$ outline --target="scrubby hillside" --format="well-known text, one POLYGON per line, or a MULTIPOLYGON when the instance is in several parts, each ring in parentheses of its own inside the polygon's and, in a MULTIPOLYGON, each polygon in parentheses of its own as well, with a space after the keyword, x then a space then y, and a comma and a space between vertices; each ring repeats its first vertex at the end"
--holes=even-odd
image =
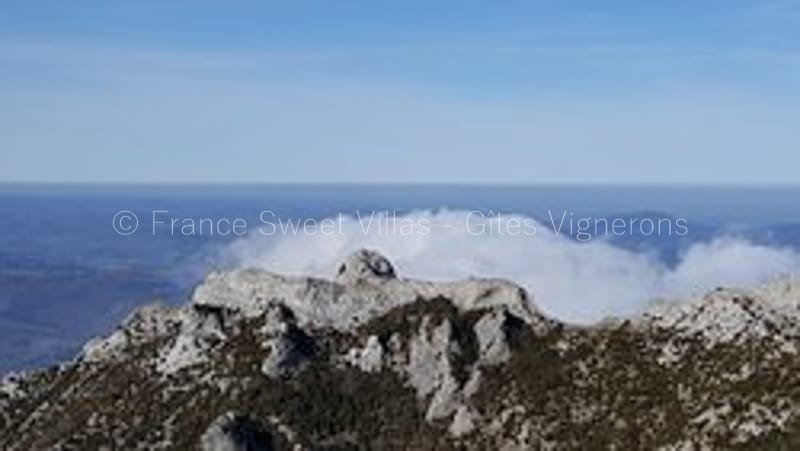
POLYGON ((524 290, 508 281, 479 279, 439 283, 400 279, 387 259, 364 250, 343 261, 335 280, 283 276, 252 269, 212 274, 196 290, 189 305, 179 308, 152 306, 138 310, 111 336, 90 342, 75 361, 50 370, 7 377, 0 386, 0 448, 12 450, 51 449, 491 449, 641 449, 748 448, 793 449, 800 445, 800 359, 800 295, 791 281, 754 291, 721 290, 679 305, 655 309, 640 318, 587 327, 570 326, 544 317, 524 290))

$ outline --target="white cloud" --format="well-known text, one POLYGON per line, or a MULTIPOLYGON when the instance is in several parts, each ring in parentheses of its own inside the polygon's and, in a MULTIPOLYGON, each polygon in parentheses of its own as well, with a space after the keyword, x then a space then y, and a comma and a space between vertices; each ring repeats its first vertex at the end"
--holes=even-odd
MULTIPOLYGON (((238 265, 263 267, 280 272, 303 273, 332 276, 337 263, 354 250, 365 247, 382 251, 395 263, 401 276, 437 279, 459 278, 472 276, 509 278, 528 288, 538 306, 547 312, 565 320, 583 322, 597 321, 608 315, 629 315, 639 311, 655 298, 677 299, 722 286, 748 286, 800 271, 800 256, 791 250, 766 247, 731 238, 722 238, 710 243, 692 245, 677 266, 671 269, 646 255, 621 249, 601 240, 579 243, 554 233, 550 224, 538 224, 535 235, 483 234, 477 236, 465 227, 468 213, 463 211, 447 211, 435 213, 420 211, 402 217, 397 221, 429 221, 432 226, 428 235, 422 230, 409 236, 397 233, 380 233, 373 227, 366 234, 362 229, 364 222, 351 217, 343 223, 344 234, 324 235, 303 234, 266 237, 253 230, 248 238, 231 244, 227 256, 238 265)), ((506 216, 494 230, 504 230, 509 221, 531 220, 520 216, 506 216)))

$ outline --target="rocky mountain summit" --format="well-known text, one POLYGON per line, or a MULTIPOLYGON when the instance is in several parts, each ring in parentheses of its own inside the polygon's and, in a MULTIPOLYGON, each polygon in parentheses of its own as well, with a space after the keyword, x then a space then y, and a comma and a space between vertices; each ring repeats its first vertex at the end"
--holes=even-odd
POLYGON ((136 311, 110 336, 89 342, 73 362, 24 375, 7 375, 0 384, 0 449, 197 449, 208 450, 359 449, 624 449, 797 449, 800 445, 800 376, 800 285, 791 279, 755 290, 720 289, 700 298, 656 307, 640 317, 583 328, 545 317, 525 290, 505 280, 487 279, 435 282, 400 279, 388 259, 372 251, 359 251, 342 262, 334 280, 280 275, 250 268, 210 274, 185 307, 146 306, 136 311))

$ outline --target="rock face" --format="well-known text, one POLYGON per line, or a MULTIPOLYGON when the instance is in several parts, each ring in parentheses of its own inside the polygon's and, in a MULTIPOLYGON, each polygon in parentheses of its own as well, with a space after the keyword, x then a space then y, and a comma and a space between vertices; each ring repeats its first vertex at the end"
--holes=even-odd
POLYGON ((569 326, 542 316, 523 289, 504 280, 476 279, 439 283, 399 278, 388 259, 372 251, 359 251, 340 265, 334 280, 284 276, 251 269, 209 275, 184 308, 151 306, 139 309, 108 337, 91 341, 73 363, 24 375, 7 375, 0 383, 0 449, 189 449, 218 450, 347 449, 642 449, 795 448, 800 445, 800 362, 796 353, 800 338, 800 286, 791 280, 752 291, 721 289, 696 300, 653 309, 638 318, 590 327, 569 326))
POLYGON ((271 449, 270 437, 262 431, 251 421, 245 418, 238 417, 230 411, 212 422, 200 438, 200 448, 204 451, 266 451, 271 449))

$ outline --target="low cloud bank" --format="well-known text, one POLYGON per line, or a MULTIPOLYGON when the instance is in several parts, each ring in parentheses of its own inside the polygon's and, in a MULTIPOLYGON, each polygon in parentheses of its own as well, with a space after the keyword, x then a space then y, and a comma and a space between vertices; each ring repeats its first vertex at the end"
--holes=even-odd
POLYGON ((554 232, 546 224, 536 228, 535 234, 497 232, 508 229, 509 223, 531 223, 531 218, 512 215, 484 220, 489 232, 476 234, 465 227, 469 211, 417 211, 396 219, 404 224, 427 224, 426 233, 406 233, 409 229, 364 228, 364 221, 350 217, 342 221, 341 234, 295 234, 266 236, 256 233, 234 243, 226 251, 226 258, 235 265, 260 267, 286 273, 300 273, 331 276, 338 262, 358 248, 374 248, 389 257, 403 277, 445 279, 475 276, 509 278, 528 288, 537 306, 545 312, 565 321, 591 323, 609 315, 622 316, 636 314, 656 298, 678 299, 721 286, 748 286, 762 283, 770 279, 800 272, 800 256, 795 250, 758 245, 739 238, 719 237, 712 241, 692 244, 673 268, 647 254, 622 249, 600 239, 580 243, 554 232))

